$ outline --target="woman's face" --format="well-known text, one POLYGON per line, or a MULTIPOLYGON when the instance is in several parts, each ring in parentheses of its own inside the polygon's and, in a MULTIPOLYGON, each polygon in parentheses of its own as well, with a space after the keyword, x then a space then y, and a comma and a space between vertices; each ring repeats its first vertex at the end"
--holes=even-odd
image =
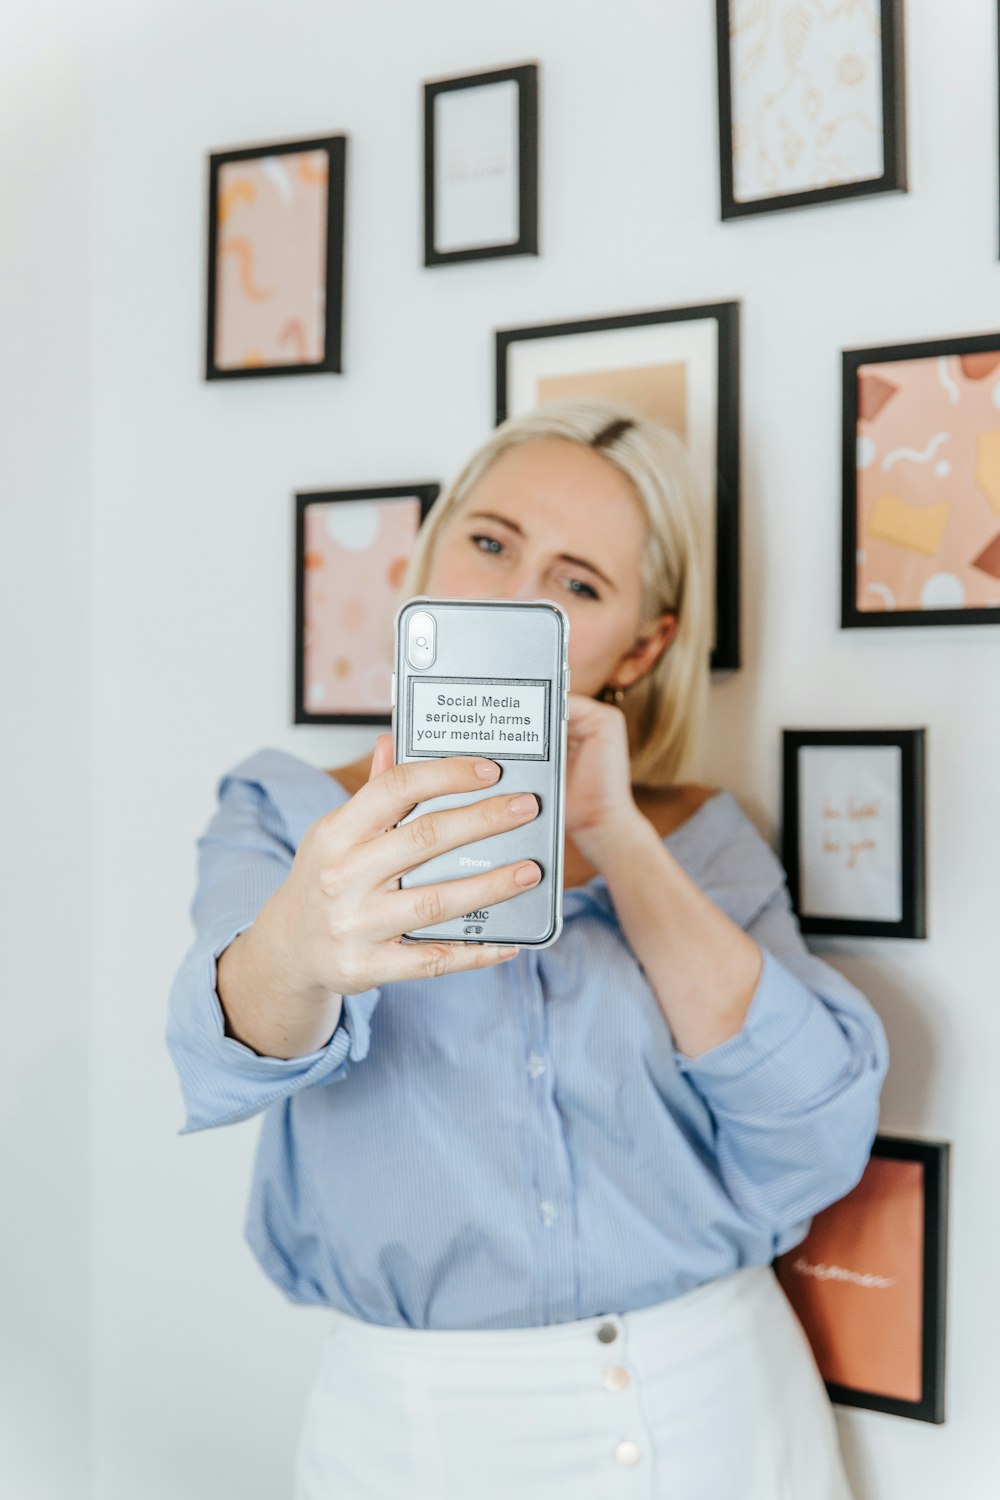
POLYGON ((562 605, 570 618, 569 657, 573 691, 593 697, 606 685, 626 687, 645 674, 672 636, 677 617, 669 613, 640 636, 641 558, 647 534, 646 517, 628 479, 598 451, 560 437, 545 437, 513 445, 498 458, 443 525, 436 543, 424 592, 437 597, 552 599, 562 605))

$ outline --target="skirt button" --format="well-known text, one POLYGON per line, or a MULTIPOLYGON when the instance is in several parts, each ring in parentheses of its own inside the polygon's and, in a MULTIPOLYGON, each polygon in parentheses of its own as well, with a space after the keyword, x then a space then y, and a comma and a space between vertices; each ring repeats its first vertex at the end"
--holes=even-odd
POLYGON ((613 1324, 605 1323, 600 1326, 596 1332, 596 1336, 599 1341, 606 1344, 613 1342, 617 1336, 617 1329, 613 1324))
POLYGON ((603 1375, 603 1386, 609 1391, 619 1391, 625 1388, 629 1383, 629 1373, 622 1367, 616 1366, 607 1368, 603 1375))
POLYGON ((617 1461, 624 1466, 632 1466, 638 1463, 641 1456, 638 1446, 632 1440, 623 1440, 616 1445, 615 1454, 617 1461))

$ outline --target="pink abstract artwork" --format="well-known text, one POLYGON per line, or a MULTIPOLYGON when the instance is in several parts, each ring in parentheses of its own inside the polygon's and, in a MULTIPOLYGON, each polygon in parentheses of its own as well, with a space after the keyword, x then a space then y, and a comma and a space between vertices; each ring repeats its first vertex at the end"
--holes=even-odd
POLYGON ((950 354, 858 366, 856 603, 860 612, 1000 607, 1000 350, 971 354, 950 354))
POLYGON ((390 499, 311 502, 305 509, 303 674, 305 709, 309 714, 386 713, 390 710, 393 618, 405 569, 421 520, 421 501, 417 495, 390 499))
POLYGON ((225 162, 220 165, 216 201, 217 218, 215 364, 220 371, 259 367, 319 364, 324 358, 329 154, 324 150, 307 150, 225 162))

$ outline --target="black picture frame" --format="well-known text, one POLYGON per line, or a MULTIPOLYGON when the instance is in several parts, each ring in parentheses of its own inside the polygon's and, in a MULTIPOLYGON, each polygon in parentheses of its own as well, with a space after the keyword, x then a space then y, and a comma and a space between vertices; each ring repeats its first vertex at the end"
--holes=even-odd
POLYGON ((927 936, 926 893, 926 730, 922 727, 905 728, 789 728, 782 731, 782 783, 781 856, 786 873, 790 897, 802 932, 815 935, 922 939, 927 936), (801 750, 816 746, 846 748, 896 747, 900 750, 899 887, 900 919, 829 916, 802 911, 802 857, 799 806, 800 779, 799 758, 801 750))
POLYGON ((426 81, 423 86, 424 170, 424 267, 432 267, 510 256, 539 254, 539 64, 527 63, 465 75, 426 81), (452 91, 487 86, 506 81, 514 82, 518 89, 518 178, 519 232, 516 241, 439 251, 436 241, 436 151, 435 102, 440 95, 452 91))
MULTIPOLYGON (((857 570, 861 540, 858 522, 859 503, 857 457, 860 419, 859 372, 863 366, 967 356, 1000 353, 1000 331, 991 333, 921 341, 894 345, 842 350, 842 422, 841 629, 853 629, 985 625, 1000 626, 1000 606, 898 608, 871 610, 859 608, 857 570)), ((999 522, 992 547, 995 552, 1000 532, 999 522)))
MULTIPOLYGON (((299 491, 294 495, 294 608, 293 721, 296 725, 307 724, 390 726, 392 721, 391 706, 387 692, 385 710, 317 711, 310 709, 306 701, 305 659, 306 651, 306 514, 311 505, 387 502, 415 499, 420 503, 418 533, 442 487, 437 481, 418 482, 299 491)), ((391 625, 391 612, 385 621, 387 630, 391 625)))
MULTIPOLYGON (((949 1207, 951 1164, 951 1144, 945 1141, 921 1139, 880 1133, 875 1138, 871 1154, 872 1160, 881 1159, 919 1163, 923 1170, 923 1196, 920 1367, 920 1393, 917 1399, 909 1400, 880 1391, 823 1379, 830 1399, 838 1405, 874 1411, 939 1425, 946 1421, 947 1290, 949 1249, 949 1207)), ((808 1242, 808 1238, 774 1263, 790 1260, 808 1242)))
POLYGON ((729 0, 716 0, 716 33, 720 166, 720 214, 723 221, 745 218, 766 212, 806 207, 853 198, 907 191, 906 110, 903 34, 903 0, 880 0, 882 130, 884 171, 879 176, 739 202, 735 197, 733 155, 733 111, 730 8, 729 0))
POLYGON ((254 379, 278 376, 343 373, 344 247, 346 214, 347 134, 334 134, 318 137, 260 144, 213 152, 208 157, 207 246, 204 378, 208 381, 254 379), (324 336, 323 358, 319 361, 255 364, 235 368, 221 367, 216 363, 216 343, 218 323, 219 173, 226 164, 323 150, 328 157, 326 212, 324 336))
POLYGON ((495 330, 495 421, 498 426, 509 414, 509 361, 511 348, 521 341, 599 334, 611 331, 708 319, 718 322, 718 349, 716 398, 715 597, 716 604, 715 643, 709 660, 712 671, 734 671, 740 665, 740 301, 732 301, 665 308, 522 327, 495 330))

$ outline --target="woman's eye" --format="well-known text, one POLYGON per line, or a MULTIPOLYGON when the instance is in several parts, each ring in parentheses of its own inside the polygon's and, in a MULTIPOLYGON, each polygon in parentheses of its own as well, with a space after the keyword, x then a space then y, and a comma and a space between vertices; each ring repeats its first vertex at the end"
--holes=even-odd
MULTIPOLYGON (((470 539, 476 549, 488 555, 497 556, 499 552, 503 551, 503 544, 496 539, 485 534, 473 534, 470 539), (479 543, 486 543, 484 548, 479 543)), ((569 578, 568 583, 579 587, 570 587, 570 592, 579 597, 590 598, 596 600, 600 597, 593 587, 577 578, 569 578)))

